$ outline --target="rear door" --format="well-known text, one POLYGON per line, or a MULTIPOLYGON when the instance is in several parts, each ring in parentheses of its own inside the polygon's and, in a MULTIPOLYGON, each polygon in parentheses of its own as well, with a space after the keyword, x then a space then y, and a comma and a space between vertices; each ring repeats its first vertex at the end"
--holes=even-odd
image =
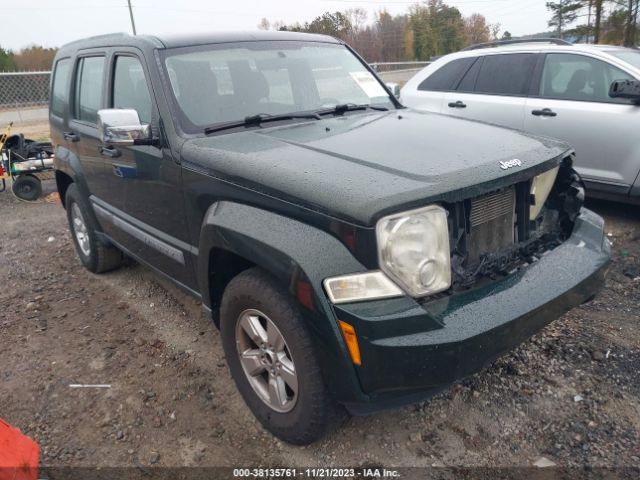
POLYGON ((101 140, 97 125, 97 111, 104 107, 106 95, 107 65, 107 52, 103 50, 82 52, 77 59, 75 66, 69 127, 64 136, 72 147, 80 161, 81 167, 91 195, 98 197, 103 201, 115 205, 122 205, 122 198, 113 191, 109 172, 106 167, 105 157, 101 153, 101 140))
POLYGON ((455 59, 445 64, 436 70, 419 83, 414 89, 408 88, 403 89, 402 94, 402 100, 405 104, 417 109, 434 112, 440 112, 442 107, 442 102, 445 92, 449 92, 454 91, 457 84, 470 67, 477 59, 474 57, 463 58, 455 59))
POLYGON ((487 55, 479 58, 466 73, 456 87, 454 92, 445 93, 442 104, 442 113, 496 124, 516 129, 523 129, 525 103, 538 54, 534 53, 507 53, 487 55))
POLYGON ((640 107, 627 100, 610 98, 608 94, 610 85, 614 80, 633 79, 632 75, 609 63, 589 55, 568 53, 547 53, 544 59, 544 64, 534 86, 535 94, 527 100, 524 130, 539 134, 559 138, 571 144, 576 149, 576 168, 588 184, 597 184, 599 189, 618 194, 627 194, 638 173, 640 161, 640 145, 637 138, 640 121, 640 107))

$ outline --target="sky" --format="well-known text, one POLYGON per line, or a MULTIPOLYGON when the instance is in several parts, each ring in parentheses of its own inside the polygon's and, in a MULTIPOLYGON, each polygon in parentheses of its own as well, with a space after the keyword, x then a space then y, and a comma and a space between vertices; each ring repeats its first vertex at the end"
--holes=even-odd
MULTIPOLYGON (((288 24, 296 22, 304 23, 327 11, 341 11, 359 6, 368 12, 368 21, 372 21, 376 12, 385 9, 393 14, 404 13, 416 1, 402 0, 166 0, 132 0, 135 21, 138 33, 149 34, 233 30, 254 30, 263 17, 271 21, 281 20, 288 24)), ((0 29, 0 47, 16 50, 33 44, 56 47, 73 40, 93 35, 116 32, 131 32, 131 25, 126 0, 0 0, 3 19, 0 29)), ((546 31, 549 14, 545 6, 546 0, 445 0, 446 4, 457 7, 465 17, 480 12, 491 24, 500 23, 502 31, 507 30, 514 36, 546 31)))

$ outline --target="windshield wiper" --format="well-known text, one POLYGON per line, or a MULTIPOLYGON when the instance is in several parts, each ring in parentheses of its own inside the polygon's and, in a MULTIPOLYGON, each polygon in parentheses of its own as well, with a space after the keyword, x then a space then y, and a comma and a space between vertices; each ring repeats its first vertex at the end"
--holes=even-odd
POLYGON ((262 123, 281 120, 298 119, 315 119, 320 120, 319 114, 315 112, 299 112, 295 113, 278 114, 276 115, 262 113, 246 117, 242 120, 232 121, 218 124, 207 127, 204 129, 204 133, 208 134, 224 130, 238 127, 259 125, 262 123))
POLYGON ((371 109, 381 111, 388 111, 387 107, 379 105, 365 104, 346 103, 344 104, 338 104, 333 107, 316 111, 319 115, 334 114, 342 114, 348 111, 352 111, 361 110, 371 109))

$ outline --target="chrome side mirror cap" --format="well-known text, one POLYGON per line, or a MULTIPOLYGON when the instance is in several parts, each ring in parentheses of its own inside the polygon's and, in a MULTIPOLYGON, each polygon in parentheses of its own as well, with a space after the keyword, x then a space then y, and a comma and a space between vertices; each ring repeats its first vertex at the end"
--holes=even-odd
POLYGON ((105 145, 121 145, 123 146, 139 144, 148 144, 151 140, 151 132, 150 125, 146 124, 141 124, 137 111, 133 109, 113 109, 102 109, 97 112, 98 122, 98 127, 102 141, 105 145))
POLYGON ((400 97, 400 85, 397 83, 393 82, 389 82, 385 84, 390 91, 392 92, 395 97, 399 99, 400 97))

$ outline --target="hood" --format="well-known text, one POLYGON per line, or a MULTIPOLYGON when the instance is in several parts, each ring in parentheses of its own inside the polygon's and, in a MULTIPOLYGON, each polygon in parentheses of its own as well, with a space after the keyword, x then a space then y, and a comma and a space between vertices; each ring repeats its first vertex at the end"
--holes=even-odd
POLYGON ((475 196, 521 180, 551 167, 551 163, 558 162, 572 150, 565 143, 479 122, 406 109, 386 112, 367 112, 275 127, 262 128, 188 140, 181 150, 183 164, 250 189, 342 219, 362 225, 371 225, 384 214, 437 201, 454 201, 475 196), (503 169, 500 162, 516 160, 511 168, 503 169))

